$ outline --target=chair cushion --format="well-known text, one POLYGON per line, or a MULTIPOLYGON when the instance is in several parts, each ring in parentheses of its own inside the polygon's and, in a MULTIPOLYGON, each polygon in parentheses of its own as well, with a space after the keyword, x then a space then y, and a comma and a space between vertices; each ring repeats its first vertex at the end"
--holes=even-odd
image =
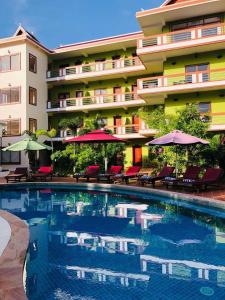
POLYGON ((135 174, 139 172, 141 168, 140 166, 132 166, 128 168, 125 174, 127 175, 131 175, 135 174))
POLYGON ((94 165, 90 165, 92 166, 88 166, 86 170, 85 175, 89 175, 98 174, 100 170, 100 166, 94 165))
POLYGON ((165 166, 158 175, 160 177, 170 177, 168 176, 172 175, 173 172, 175 168, 173 167, 165 166))
POLYGON ((207 168, 207 169, 204 175, 203 176, 202 181, 217 181, 220 177, 222 175, 223 171, 221 168, 207 168))
POLYGON ((111 174, 119 174, 121 172, 122 168, 122 166, 111 166, 111 167, 108 173, 111 174))
POLYGON ((47 173, 48 174, 52 173, 52 167, 50 166, 43 166, 39 168, 38 171, 38 172, 43 173, 47 173))

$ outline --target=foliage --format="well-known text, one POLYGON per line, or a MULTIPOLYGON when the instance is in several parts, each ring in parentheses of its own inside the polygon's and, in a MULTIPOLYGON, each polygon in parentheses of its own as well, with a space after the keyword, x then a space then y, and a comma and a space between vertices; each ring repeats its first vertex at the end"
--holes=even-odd
MULTIPOLYGON (((109 165, 116 164, 123 164, 124 157, 123 155, 123 151, 125 147, 123 143, 109 144, 99 144, 82 144, 81 145, 71 144, 67 145, 64 150, 59 150, 53 153, 51 157, 54 163, 55 167, 55 171, 59 174, 64 176, 76 172, 83 172, 88 165, 92 165, 97 164, 101 166, 103 172, 104 168, 104 158, 106 154, 107 156, 109 165)), ((91 131, 97 129, 101 128, 101 121, 99 115, 94 119, 87 119, 84 125, 79 131, 79 135, 82 135, 91 131)))
POLYGON ((206 148, 202 150, 200 154, 205 163, 206 166, 210 166, 214 167, 218 165, 222 168, 225 169, 225 145, 223 144, 221 144, 221 136, 217 134, 212 137, 210 141, 209 147, 206 148))
POLYGON ((55 138, 57 134, 57 133, 56 129, 52 128, 52 129, 48 131, 49 130, 42 129, 36 130, 36 133, 35 131, 36 138, 41 137, 39 136, 44 136, 50 139, 52 150, 52 154, 54 150, 54 147, 53 138, 55 138))
POLYGON ((168 133, 176 128, 176 122, 177 118, 176 115, 166 115, 164 110, 164 106, 159 106, 155 108, 149 107, 144 107, 139 110, 139 115, 141 119, 145 121, 146 125, 148 125, 148 127, 156 130, 156 137, 158 137, 168 133))
MULTIPOLYGON (((142 108, 139 112, 140 117, 144 120, 149 127, 156 130, 156 136, 159 137, 168 133, 175 129, 180 130, 188 134, 196 136, 200 138, 206 138, 207 131, 210 123, 202 121, 202 117, 198 111, 196 105, 192 104, 187 106, 183 110, 179 110, 173 115, 166 114, 163 106, 159 106, 156 108, 142 108)), ((152 153, 157 156, 159 170, 165 163, 172 165, 175 165, 176 157, 176 151, 177 153, 178 167, 182 172, 187 163, 194 164, 205 164, 204 156, 200 154, 206 146, 198 145, 190 145, 185 147, 183 146, 176 146, 166 147, 162 148, 158 146, 152 147, 152 153)), ((153 163, 155 164, 156 159, 153 157, 153 163)))
POLYGON ((69 118, 69 119, 67 118, 61 119, 59 123, 59 128, 65 129, 69 129, 71 130, 73 135, 76 135, 77 133, 77 129, 81 127, 82 126, 82 122, 83 122, 82 118, 77 116, 78 117, 69 118))

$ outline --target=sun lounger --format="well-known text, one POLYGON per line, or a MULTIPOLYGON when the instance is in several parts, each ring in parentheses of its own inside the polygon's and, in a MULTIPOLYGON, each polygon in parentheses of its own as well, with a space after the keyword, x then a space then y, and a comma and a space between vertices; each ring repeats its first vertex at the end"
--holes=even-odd
POLYGON ((22 179, 27 180, 28 176, 28 169, 25 167, 19 167, 15 169, 14 173, 8 174, 5 178, 7 182, 7 183, 11 181, 14 182, 20 182, 21 180, 22 179))
POLYGON ((184 187, 190 187, 196 190, 205 189, 207 189, 208 186, 217 184, 220 180, 223 174, 223 169, 219 168, 207 168, 202 178, 197 180, 184 180, 178 184, 184 187))
POLYGON ((199 176, 201 169, 199 166, 188 166, 182 178, 178 178, 178 179, 174 177, 165 177, 162 182, 166 185, 167 189, 170 186, 176 186, 179 184, 177 183, 187 182, 191 182, 191 181, 199 179, 199 176))
POLYGON ((76 173, 74 176, 74 177, 76 180, 78 182, 80 178, 83 178, 87 180, 88 181, 92 178, 98 179, 98 177, 100 170, 100 166, 94 165, 87 167, 85 172, 83 173, 76 173))
POLYGON ((53 171, 53 170, 51 166, 43 166, 39 168, 37 173, 35 173, 31 174, 31 179, 34 180, 46 181, 49 176, 52 181, 53 171))
POLYGON ((141 168, 140 166, 132 166, 128 168, 126 172, 122 174, 118 174, 116 175, 112 178, 114 183, 120 181, 125 181, 126 185, 127 184, 129 183, 129 179, 134 178, 136 178, 137 177, 139 172, 141 168))
POLYGON ((143 175, 143 176, 139 178, 139 181, 143 187, 145 183, 146 184, 152 184, 153 187, 155 187, 155 185, 156 181, 160 181, 167 177, 172 176, 173 173, 175 168, 174 167, 166 166, 157 174, 159 175, 153 176, 143 175))
POLYGON ((98 177, 98 181, 103 180, 108 180, 106 181, 110 183, 111 182, 111 178, 116 175, 120 174, 121 171, 123 167, 121 166, 111 166, 107 172, 103 174, 99 174, 98 177))

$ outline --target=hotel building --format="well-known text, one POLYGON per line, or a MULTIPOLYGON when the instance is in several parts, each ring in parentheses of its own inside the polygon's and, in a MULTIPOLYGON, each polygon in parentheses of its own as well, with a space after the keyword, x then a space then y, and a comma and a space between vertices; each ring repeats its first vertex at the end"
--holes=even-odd
MULTIPOLYGON (((207 113, 210 117, 210 131, 222 133, 225 129, 225 26, 224 22, 225 0, 171 0, 165 2, 158 8, 137 12, 136 16, 141 28, 140 32, 116 36, 63 46, 52 50, 47 49, 31 34, 19 27, 14 36, 0 40, 0 121, 5 124, 5 130, 3 138, 3 147, 17 140, 24 129, 57 128, 60 119, 81 116, 84 121, 97 115, 105 122, 105 127, 112 130, 115 135, 128 141, 125 152, 126 165, 137 164, 142 164, 148 156, 148 150, 145 144, 156 132, 147 126, 138 115, 138 109, 145 106, 151 106, 164 105, 165 113, 172 114, 185 107, 189 103, 197 103, 200 113, 207 113)), ((12 156, 4 154, 2 163, 15 164, 17 158, 19 163, 24 164, 24 157, 14 154, 12 156)), ((60 143, 71 136, 70 130, 59 130, 55 142, 60 143)))

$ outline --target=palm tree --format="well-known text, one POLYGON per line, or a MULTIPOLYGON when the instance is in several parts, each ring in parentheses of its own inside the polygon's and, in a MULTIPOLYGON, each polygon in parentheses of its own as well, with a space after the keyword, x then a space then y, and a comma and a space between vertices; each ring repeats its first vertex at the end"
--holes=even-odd
POLYGON ((53 138, 55 138, 57 134, 57 133, 56 129, 52 128, 53 129, 48 130, 50 131, 43 129, 36 130, 35 134, 36 138, 41 137, 39 136, 44 136, 50 139, 50 140, 52 151, 53 154, 54 148, 53 138))

